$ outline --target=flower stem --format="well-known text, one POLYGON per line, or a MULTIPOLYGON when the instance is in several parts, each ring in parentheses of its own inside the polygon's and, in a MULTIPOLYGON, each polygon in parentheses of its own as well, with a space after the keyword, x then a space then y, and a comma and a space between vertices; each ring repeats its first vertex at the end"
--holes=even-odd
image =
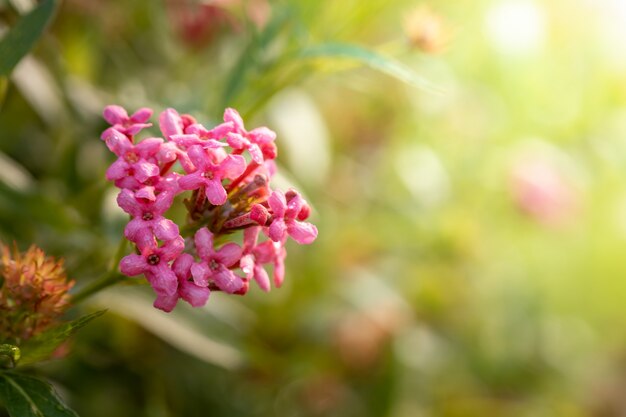
POLYGON ((80 302, 103 289, 113 285, 126 279, 126 277, 117 271, 117 266, 125 252, 127 240, 123 237, 121 240, 115 255, 109 268, 109 271, 104 274, 84 287, 77 293, 71 299, 72 304, 76 304, 80 302))

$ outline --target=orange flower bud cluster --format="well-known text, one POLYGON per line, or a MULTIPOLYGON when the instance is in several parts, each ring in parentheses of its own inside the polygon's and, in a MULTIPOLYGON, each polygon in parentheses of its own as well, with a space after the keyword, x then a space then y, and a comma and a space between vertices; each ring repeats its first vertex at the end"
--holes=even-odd
POLYGON ((41 332, 54 323, 57 318, 61 316, 69 305, 69 292, 75 281, 68 281, 63 266, 63 259, 59 260, 46 256, 43 250, 33 245, 26 252, 22 253, 15 247, 13 251, 0 243, 0 342, 19 343, 41 332))

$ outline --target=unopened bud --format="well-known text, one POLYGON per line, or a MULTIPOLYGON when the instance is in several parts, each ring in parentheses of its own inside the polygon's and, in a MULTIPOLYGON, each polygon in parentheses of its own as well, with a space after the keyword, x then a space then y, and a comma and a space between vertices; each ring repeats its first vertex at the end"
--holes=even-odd
POLYGON ((259 204, 256 204, 252 206, 250 213, 250 219, 261 226, 265 226, 270 216, 268 210, 263 206, 259 204))

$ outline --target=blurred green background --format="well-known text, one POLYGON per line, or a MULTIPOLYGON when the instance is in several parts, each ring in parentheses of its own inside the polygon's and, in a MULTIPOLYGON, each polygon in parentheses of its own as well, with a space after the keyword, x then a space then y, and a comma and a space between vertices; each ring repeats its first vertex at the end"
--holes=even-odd
MULTIPOLYGON (((35 371, 50 378, 69 404, 82 416, 390 416, 626 416, 626 150, 626 4, 620 0, 393 0, 225 0, 201 3, 182 0, 64 0, 37 48, 16 67, 0 110, 0 240, 26 248, 31 242, 64 259, 70 275, 80 288, 106 270, 123 230, 125 216, 115 203, 116 190, 104 180, 104 171, 113 158, 98 137, 105 125, 100 115, 104 105, 118 103, 132 111, 141 106, 189 112, 206 125, 217 123, 226 105, 238 108, 250 127, 266 125, 277 131, 282 182, 296 184, 312 205, 320 236, 312 246, 289 245, 285 287, 264 295, 255 286, 245 298, 213 294, 206 308, 194 309, 183 303, 170 315, 153 309, 151 289, 140 285, 114 288, 95 297, 79 309, 109 308, 109 312, 79 332, 67 357, 38 366, 35 371)), ((33 3, 25 0, 0 1, 0 29, 10 27, 33 3)))

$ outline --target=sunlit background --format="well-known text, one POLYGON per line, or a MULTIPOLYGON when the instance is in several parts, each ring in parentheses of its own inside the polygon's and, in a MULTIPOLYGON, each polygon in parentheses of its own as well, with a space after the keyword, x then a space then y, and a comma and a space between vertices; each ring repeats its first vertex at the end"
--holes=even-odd
MULTIPOLYGON (((100 113, 106 104, 162 109, 173 106, 207 124, 217 123, 225 106, 238 107, 249 126, 266 125, 277 131, 282 184, 296 184, 312 205, 320 236, 312 246, 289 246, 285 287, 265 295, 255 286, 245 298, 213 294, 205 309, 193 309, 181 303, 171 315, 153 309, 150 287, 138 285, 109 289, 81 307, 82 311, 108 307, 108 313, 77 333, 67 357, 37 367, 81 416, 342 416, 603 416, 626 416, 626 58, 626 2, 622 0, 436 0, 422 2, 403 0, 224 0, 200 3, 182 0, 65 0, 35 51, 18 65, 0 111, 0 240, 25 247, 34 242, 52 254, 65 257, 69 273, 81 287, 105 271, 121 235, 126 217, 115 204, 115 189, 103 179, 112 157, 98 137, 105 125, 100 113)), ((26 0, 0 2, 0 27, 7 28, 33 4, 26 0)))

